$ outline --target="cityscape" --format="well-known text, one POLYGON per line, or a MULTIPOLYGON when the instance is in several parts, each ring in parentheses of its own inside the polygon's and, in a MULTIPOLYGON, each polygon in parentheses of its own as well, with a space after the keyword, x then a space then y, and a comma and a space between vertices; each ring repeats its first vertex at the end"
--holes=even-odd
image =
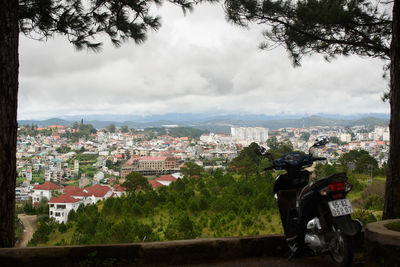
POLYGON ((317 137, 328 136, 331 142, 318 151, 319 155, 327 158, 326 164, 335 164, 343 154, 353 150, 367 151, 378 163, 380 168, 387 163, 389 143, 389 125, 359 125, 351 127, 321 126, 306 128, 284 128, 273 130, 261 127, 231 127, 231 132, 215 132, 195 131, 195 135, 174 137, 168 134, 177 127, 163 128, 164 133, 159 133, 160 129, 134 129, 124 126, 117 128, 113 124, 101 129, 95 129, 90 125, 84 124, 82 119, 80 126, 76 122, 72 127, 60 125, 50 125, 46 127, 28 125, 20 126, 17 149, 17 180, 16 197, 17 201, 31 201, 34 208, 43 200, 48 201, 50 207, 48 216, 59 223, 67 223, 68 214, 72 209, 77 210, 80 204, 88 205, 112 197, 119 197, 127 194, 126 188, 122 186, 130 172, 138 172, 147 178, 150 186, 154 189, 165 186, 183 177, 181 170, 187 162, 191 162, 207 170, 226 170, 231 160, 237 157, 244 148, 255 142, 269 149, 269 141, 290 143, 293 150, 307 152, 317 137))

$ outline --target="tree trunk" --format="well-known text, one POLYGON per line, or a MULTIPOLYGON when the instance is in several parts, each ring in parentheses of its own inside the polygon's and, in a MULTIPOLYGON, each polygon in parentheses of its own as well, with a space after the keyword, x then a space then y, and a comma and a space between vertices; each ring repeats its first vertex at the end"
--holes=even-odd
POLYGON ((18 25, 18 0, 0 0, 0 247, 12 247, 14 244, 14 225, 15 203, 16 165, 17 116, 18 80, 18 70, 19 66, 18 55, 18 44, 19 40, 18 25))
POLYGON ((399 41, 400 33, 400 24, 399 20, 400 14, 400 0, 395 0, 393 10, 392 40, 391 49, 390 85, 390 105, 391 109, 390 130, 390 146, 389 155, 387 176, 384 208, 383 219, 400 218, 400 45, 399 41))

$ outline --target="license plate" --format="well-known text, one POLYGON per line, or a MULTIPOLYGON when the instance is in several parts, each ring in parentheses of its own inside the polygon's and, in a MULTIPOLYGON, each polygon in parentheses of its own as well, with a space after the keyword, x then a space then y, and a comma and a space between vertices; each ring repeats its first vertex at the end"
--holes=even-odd
POLYGON ((339 216, 348 215, 354 212, 350 200, 346 199, 339 199, 341 200, 337 200, 328 202, 332 215, 332 216, 336 217, 339 216))

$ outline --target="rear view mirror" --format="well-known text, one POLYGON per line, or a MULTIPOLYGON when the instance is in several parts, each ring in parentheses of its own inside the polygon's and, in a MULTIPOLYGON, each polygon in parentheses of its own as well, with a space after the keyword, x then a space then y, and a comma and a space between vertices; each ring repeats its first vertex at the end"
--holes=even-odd
POLYGON ((320 147, 325 145, 329 142, 329 138, 326 136, 321 136, 316 139, 314 144, 313 147, 320 147))

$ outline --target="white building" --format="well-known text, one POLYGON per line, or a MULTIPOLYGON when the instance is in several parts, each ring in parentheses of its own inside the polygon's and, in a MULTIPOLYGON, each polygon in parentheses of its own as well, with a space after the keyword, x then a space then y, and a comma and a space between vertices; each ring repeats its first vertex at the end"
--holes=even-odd
POLYGON ((155 179, 155 180, 163 185, 168 186, 170 185, 170 183, 174 182, 178 179, 172 175, 165 175, 160 177, 155 179))
POLYGON ((56 222, 65 224, 67 221, 69 212, 73 209, 76 211, 82 202, 81 200, 65 194, 55 198, 50 199, 49 204, 49 216, 50 218, 54 218, 56 222))
POLYGON ((268 128, 258 127, 232 127, 231 130, 232 139, 235 140, 251 140, 261 142, 265 142, 268 138, 268 128))
POLYGON ((46 181, 46 182, 40 185, 37 185, 33 187, 32 200, 32 204, 35 205, 39 203, 43 198, 46 198, 48 200, 50 200, 52 196, 52 190, 61 190, 62 188, 53 183, 46 181))
POLYGON ((29 167, 28 166, 26 173, 26 177, 28 181, 31 181, 32 179, 32 169, 29 167))
POLYGON ((44 175, 45 182, 46 181, 50 181, 51 179, 51 172, 49 170, 45 170, 44 175))
POLYGON ((94 175, 94 178, 93 183, 97 183, 95 184, 101 183, 99 182, 105 178, 103 177, 105 177, 103 172, 99 171, 94 175))
POLYGON ((341 142, 345 142, 347 143, 351 142, 351 135, 349 134, 341 134, 340 136, 340 140, 341 142))
POLYGON ((115 196, 117 197, 121 197, 122 195, 126 195, 127 193, 126 188, 121 186, 120 184, 115 184, 117 185, 114 185, 112 189, 115 196))
POLYGON ((112 196, 113 192, 113 190, 108 186, 96 184, 95 186, 85 188, 84 191, 87 192, 88 196, 88 198, 86 202, 89 204, 94 204, 99 201, 104 200, 112 196))
POLYGON ((74 175, 76 175, 77 176, 79 172, 79 162, 80 161, 76 160, 74 162, 74 170, 73 171, 74 175))

